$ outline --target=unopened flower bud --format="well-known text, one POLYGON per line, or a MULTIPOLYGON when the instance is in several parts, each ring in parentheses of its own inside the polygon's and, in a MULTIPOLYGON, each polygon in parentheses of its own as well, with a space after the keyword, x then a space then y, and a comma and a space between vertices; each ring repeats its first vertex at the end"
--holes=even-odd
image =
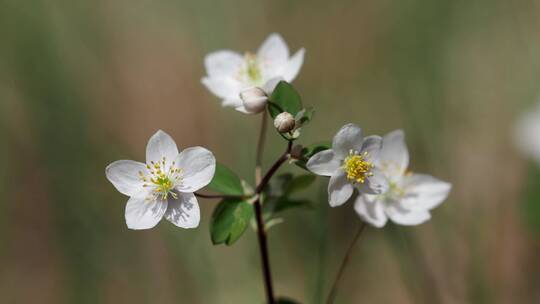
POLYGON ((281 133, 284 133, 289 132, 293 130, 295 126, 295 120, 294 118, 290 113, 286 112, 282 112, 275 117, 274 121, 274 125, 277 130, 281 133))
POLYGON ((259 113, 263 111, 265 107, 268 100, 268 97, 264 90, 258 87, 251 87, 244 90, 240 92, 240 97, 247 112, 253 114, 259 113))

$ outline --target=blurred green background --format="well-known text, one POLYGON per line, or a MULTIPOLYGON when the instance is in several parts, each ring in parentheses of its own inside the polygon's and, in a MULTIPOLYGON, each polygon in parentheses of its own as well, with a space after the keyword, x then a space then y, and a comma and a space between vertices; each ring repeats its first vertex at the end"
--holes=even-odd
MULTIPOLYGON (((369 133, 383 134, 397 128, 405 129, 412 157, 412 170, 432 174, 455 185, 449 199, 433 213, 433 220, 419 227, 368 228, 347 271, 336 303, 540 303, 540 172, 513 149, 512 128, 515 118, 537 98, 540 88, 540 2, 531 0, 485 0, 275 1, 91 0, 5 0, 0 3, 0 243, 0 303, 263 303, 264 298, 256 239, 252 229, 233 247, 211 245, 208 226, 215 201, 201 200, 202 218, 200 229, 183 231, 166 222, 149 231, 129 231, 123 216, 126 199, 105 179, 104 167, 116 159, 143 159, 147 139, 159 128, 173 135, 180 147, 202 145, 214 151, 218 159, 248 179, 252 177, 258 119, 225 108, 200 84, 205 54, 218 49, 255 50, 270 32, 281 32, 293 52, 304 46, 307 51, 303 69, 294 83, 306 103, 318 111, 301 140, 305 144, 329 139, 346 122, 356 122, 369 133)), ((326 200, 326 179, 320 178, 306 194, 316 201, 314 210, 292 210, 285 215, 286 222, 272 229, 269 238, 276 293, 308 303, 321 304, 359 220, 350 204, 331 210, 326 200)), ((272 162, 284 148, 280 136, 270 133, 264 163, 272 162)), ((299 172, 292 165, 284 169, 299 172)))

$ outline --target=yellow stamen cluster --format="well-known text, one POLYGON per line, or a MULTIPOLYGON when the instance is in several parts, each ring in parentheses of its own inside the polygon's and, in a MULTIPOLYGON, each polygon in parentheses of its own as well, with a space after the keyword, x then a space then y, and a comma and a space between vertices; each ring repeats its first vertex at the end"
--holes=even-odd
POLYGON ((359 155, 358 152, 351 150, 348 155, 345 159, 343 164, 343 168, 347 175, 347 179, 353 182, 364 183, 367 177, 373 176, 372 170, 374 166, 368 159, 369 155, 366 151, 359 155))
POLYGON ((182 181, 181 175, 182 169, 176 167, 175 161, 173 161, 166 171, 167 165, 167 161, 164 156, 161 161, 156 162, 152 161, 146 166, 149 174, 148 177, 143 171, 139 171, 139 179, 144 182, 143 187, 153 187, 152 192, 155 198, 161 196, 161 199, 166 199, 169 194, 175 199, 177 198, 177 194, 171 190, 182 181))

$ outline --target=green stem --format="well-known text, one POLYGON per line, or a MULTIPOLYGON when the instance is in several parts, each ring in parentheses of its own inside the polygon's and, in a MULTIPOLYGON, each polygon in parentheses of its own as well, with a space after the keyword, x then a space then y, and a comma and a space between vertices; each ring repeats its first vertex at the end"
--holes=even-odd
MULTIPOLYGON (((266 295, 268 304, 275 304, 271 275, 270 263, 269 258, 267 241, 262 212, 262 207, 260 197, 257 197, 254 203, 254 208, 257 225, 257 231, 260 255, 261 255, 261 260, 263 271, 263 276, 266 295)), ((262 170, 262 157, 264 146, 266 132, 267 118, 267 114, 266 111, 262 113, 261 125, 256 155, 255 178, 256 184, 260 184, 263 179, 261 178, 262 170)))
POLYGON ((362 233, 366 226, 367 225, 362 221, 345 255, 340 267, 337 275, 333 284, 326 303, 331 304, 334 302, 337 292, 338 288, 347 265, 352 255, 353 250, 362 233))

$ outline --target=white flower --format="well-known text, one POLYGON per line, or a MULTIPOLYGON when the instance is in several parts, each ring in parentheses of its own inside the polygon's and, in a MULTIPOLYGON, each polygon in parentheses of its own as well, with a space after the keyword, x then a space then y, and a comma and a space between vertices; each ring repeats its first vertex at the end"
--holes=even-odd
POLYGON ((243 56, 236 52, 228 50, 221 50, 208 54, 205 58, 205 65, 207 73, 207 77, 202 78, 202 83, 215 95, 223 99, 222 104, 224 106, 232 107, 241 112, 247 113, 241 100, 239 95, 242 90, 251 87, 258 87, 263 89, 269 96, 280 80, 284 80, 290 82, 295 79, 303 63, 305 50, 301 49, 295 53, 292 57, 289 57, 289 50, 287 45, 283 39, 279 34, 274 33, 269 36, 260 47, 256 54, 247 53, 243 56))
POLYGON ((194 228, 198 226, 200 219, 200 211, 194 192, 209 184, 214 175, 215 169, 215 159, 212 153, 203 147, 193 147, 185 149, 180 154, 173 139, 163 131, 159 130, 149 140, 146 150, 146 164, 129 160, 122 160, 116 161, 106 167, 106 176, 119 192, 130 197, 127 203, 125 211, 125 217, 128 228, 137 230, 153 228, 164 217, 176 226, 183 228, 194 228))
POLYGON ((430 210, 436 207, 446 199, 451 188, 451 184, 439 180, 431 176, 422 174, 414 174, 407 171, 409 160, 409 154, 405 143, 403 130, 396 130, 383 137, 382 149, 376 164, 382 171, 389 185, 388 191, 382 194, 376 195, 364 194, 357 197, 355 204, 355 210, 363 220, 376 227, 383 227, 386 223, 388 218, 397 224, 406 225, 418 225, 430 219, 430 210))
POLYGON ((307 163, 307 168, 316 174, 331 177, 329 183, 328 189, 330 206, 335 207, 343 204, 352 196, 354 188, 358 189, 360 193, 380 194, 386 191, 388 187, 387 181, 375 164, 375 162, 381 149, 382 139, 378 136, 370 136, 363 138, 361 129, 357 126, 353 124, 347 124, 341 128, 337 134, 333 137, 332 149, 322 151, 312 156, 307 163))
POLYGON ((515 141, 517 146, 521 152, 528 156, 533 158, 536 162, 540 163, 540 102, 535 107, 535 108, 525 113, 520 117, 515 126, 515 141))

